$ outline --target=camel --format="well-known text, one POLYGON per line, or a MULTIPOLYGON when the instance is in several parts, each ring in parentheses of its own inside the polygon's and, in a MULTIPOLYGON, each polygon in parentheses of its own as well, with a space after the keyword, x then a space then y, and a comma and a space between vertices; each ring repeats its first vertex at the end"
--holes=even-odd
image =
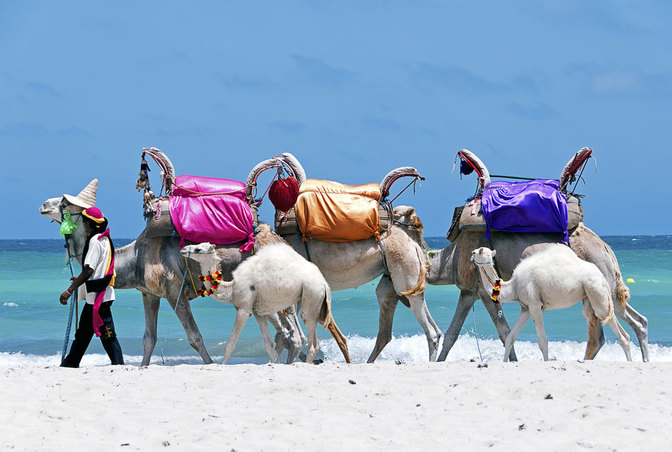
MULTIPOLYGON (((237 311, 233 330, 225 346, 223 364, 227 363, 234 349, 240 334, 248 318, 253 314, 258 322, 267 352, 272 363, 277 362, 278 354, 271 340, 267 321, 269 316, 300 303, 301 317, 308 331, 308 347, 306 361, 311 364, 319 348, 316 329, 318 322, 330 331, 343 353, 346 362, 350 362, 346 339, 335 323, 331 311, 331 291, 326 281, 315 264, 309 262, 297 253, 278 236, 276 241, 261 248, 252 256, 241 263, 233 272, 233 281, 218 281, 219 259, 215 252, 215 246, 207 242, 198 244, 185 246, 182 250, 182 254, 199 262, 203 273, 208 270, 209 274, 205 279, 212 296, 219 301, 233 304, 237 311)), ((270 234, 275 235, 268 224, 261 224, 257 236, 270 234)))
MULTIPOLYGON (((412 208, 394 209, 394 223, 386 232, 382 233, 379 241, 373 238, 349 242, 330 242, 312 239, 304 243, 299 233, 282 234, 284 239, 293 249, 318 267, 333 291, 355 288, 381 276, 376 292, 379 304, 379 328, 375 345, 367 361, 374 362, 391 338, 394 313, 399 300, 410 307, 427 337, 430 361, 436 361, 441 332, 431 316, 425 301, 425 264, 422 249, 408 234, 418 229, 418 225, 399 220, 401 216, 412 217, 421 225, 412 208)), ((284 168, 301 184, 306 180, 305 171, 296 158, 287 152, 259 163, 253 168, 248 177, 247 182, 250 198, 260 173, 271 168, 284 168)), ((381 182, 381 192, 387 196, 391 184, 402 175, 419 175, 415 169, 407 167, 391 171, 381 182)))
MULTIPOLYGON (((486 240, 484 231, 464 229, 450 245, 440 250, 430 250, 425 243, 420 244, 427 253, 429 265, 427 276, 427 283, 433 285, 455 285, 461 290, 454 316, 449 327, 444 334, 444 340, 438 360, 443 362, 456 341, 466 318, 476 298, 481 298, 497 330, 500 339, 504 343, 510 329, 504 316, 499 316, 488 294, 479 286, 470 259, 472 250, 486 246, 497 251, 497 265, 501 276, 510 279, 514 269, 524 255, 547 244, 560 242, 562 234, 530 233, 515 233, 491 231, 490 238, 486 240)), ((629 291, 622 278, 616 257, 611 249, 596 233, 580 222, 574 231, 569 234, 569 246, 582 259, 596 265, 607 279, 614 304, 614 313, 632 327, 638 339, 643 361, 649 361, 648 346, 647 319, 628 304, 630 298, 629 291)), ((604 343, 604 336, 596 318, 593 318, 589 331, 586 356, 592 360, 604 343)), ((478 160, 483 167, 483 174, 487 177, 483 185, 489 183, 489 174, 483 164, 478 160)), ((515 360, 515 352, 512 347, 509 358, 515 360)))
POLYGON ((484 289, 491 292, 494 303, 520 302, 521 312, 513 328, 505 339, 504 362, 509 361, 509 353, 518 334, 531 316, 535 325, 538 341, 544 361, 548 361, 548 343, 543 322, 542 312, 557 309, 568 308, 583 300, 583 314, 589 327, 595 315, 603 324, 609 324, 616 335, 625 353, 627 361, 631 361, 629 336, 614 316, 614 308, 609 286, 604 276, 594 264, 582 260, 565 244, 552 244, 522 260, 515 269, 510 280, 502 282, 495 268, 496 251, 483 247, 472 251, 471 260, 478 269, 484 289))
MULTIPOLYGON (((116 274, 115 289, 136 289, 141 292, 145 311, 145 331, 143 337, 143 353, 142 366, 148 365, 157 341, 157 324, 160 299, 165 298, 174 310, 186 333, 189 343, 198 353, 207 365, 213 362, 206 349, 200 332, 192 314, 189 301, 198 297, 189 280, 182 284, 187 266, 180 252, 180 237, 150 237, 146 228, 133 242, 116 250, 115 270, 116 274)), ((81 265, 81 257, 86 239, 80 213, 87 206, 77 205, 68 200, 76 197, 65 196, 47 199, 40 208, 40 214, 60 223, 62 219, 62 212, 66 210, 70 211, 74 222, 80 226, 66 238, 71 253, 81 265)), ((283 315, 272 320, 278 332, 277 339, 283 340, 292 355, 297 354, 303 344, 299 331, 283 315)), ((217 246, 217 250, 224 278, 230 279, 232 272, 250 253, 240 253, 238 244, 217 246)), ((155 150, 166 164, 167 178, 174 177, 174 171, 169 159, 161 151, 155 150)), ((93 205, 98 182, 95 178, 86 188, 88 192, 93 191, 93 205)), ((188 268, 193 273, 198 273, 199 267, 197 262, 188 260, 188 268)))

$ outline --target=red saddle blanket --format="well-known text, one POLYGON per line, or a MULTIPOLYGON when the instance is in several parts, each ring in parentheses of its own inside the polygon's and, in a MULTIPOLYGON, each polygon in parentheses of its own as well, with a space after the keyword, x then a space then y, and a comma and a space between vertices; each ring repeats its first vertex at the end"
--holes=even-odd
POLYGON ((305 239, 309 238, 333 242, 348 242, 366 239, 378 234, 379 228, 379 214, 377 208, 381 193, 379 184, 371 184, 352 186, 330 181, 310 179, 302 183, 298 199, 295 208, 297 224, 305 239))
POLYGON ((253 216, 250 206, 246 203, 245 183, 226 179, 183 175, 176 178, 169 204, 171 218, 176 230, 183 239, 195 242, 209 242, 215 244, 229 244, 245 241, 239 251, 249 251, 254 245, 253 216))

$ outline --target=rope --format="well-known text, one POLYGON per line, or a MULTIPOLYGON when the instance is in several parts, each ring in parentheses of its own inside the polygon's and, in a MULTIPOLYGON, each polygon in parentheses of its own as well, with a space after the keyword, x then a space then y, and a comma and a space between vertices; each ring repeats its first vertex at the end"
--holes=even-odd
MULTIPOLYGON (((186 279, 187 272, 190 272, 187 264, 184 272, 179 292, 174 311, 177 316, 177 312, 182 293, 186 279)), ((161 353, 162 364, 165 365, 164 351, 164 347, 169 333, 170 329, 168 328, 166 335, 162 344, 161 353)), ((185 264, 189 255, 190 257, 191 252, 189 251, 188 255, 185 259, 185 264)))
POLYGON ((275 180, 275 179, 280 177, 283 168, 280 166, 277 171, 276 174, 271 181, 262 196, 257 203, 257 207, 261 206, 263 200, 268 193, 272 184, 275 180))
MULTIPOLYGON (((185 255, 185 264, 189 272, 190 278, 194 292, 197 293, 197 289, 196 289, 192 274, 190 269, 188 266, 188 259, 185 255)), ((190 251, 189 254, 191 254, 190 251)))
MULTIPOLYGON (((72 295, 71 298, 68 320, 66 328, 65 335, 62 352, 61 363, 62 364, 66 356, 70 335, 71 333, 72 321, 75 309, 77 302, 77 291, 75 290, 72 295)), ((68 251, 68 262, 72 278, 74 277, 74 273, 72 265, 72 257, 70 251, 70 247, 66 236, 65 242, 65 246, 68 251)))
POLYGON ((478 270, 475 265, 474 278, 474 288, 472 292, 474 296, 473 304, 472 305, 473 325, 474 336, 475 336, 477 348, 481 362, 483 361, 478 335, 476 329, 475 305, 475 301, 479 298, 477 292, 477 286, 478 270))
MULTIPOLYGON (((390 201, 388 202, 391 204, 406 190, 413 184, 414 184, 417 182, 418 178, 416 177, 398 194, 390 201)), ((415 185, 414 187, 414 193, 415 191, 415 185)))

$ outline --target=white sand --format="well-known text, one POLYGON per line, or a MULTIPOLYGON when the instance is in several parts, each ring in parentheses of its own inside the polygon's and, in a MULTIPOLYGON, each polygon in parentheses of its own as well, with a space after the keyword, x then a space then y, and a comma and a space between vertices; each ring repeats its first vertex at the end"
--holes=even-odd
POLYGON ((449 447, 476 450, 669 450, 672 437, 672 363, 657 363, 528 361, 520 363, 466 363, 386 364, 259 365, 209 366, 91 367, 71 370, 52 367, 0 368, 0 449, 27 450, 80 450, 99 446, 104 450, 216 450, 220 451, 301 450, 445 450, 449 447))

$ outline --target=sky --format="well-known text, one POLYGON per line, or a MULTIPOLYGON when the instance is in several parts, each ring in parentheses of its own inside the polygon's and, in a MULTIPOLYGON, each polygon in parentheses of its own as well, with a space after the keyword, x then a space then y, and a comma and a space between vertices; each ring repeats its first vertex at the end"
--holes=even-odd
MULTIPOLYGON (((57 226, 38 214, 44 199, 79 192, 92 178, 99 178, 98 205, 109 219, 113 237, 135 238, 144 226, 141 195, 135 188, 142 147, 158 147, 171 158, 177 173, 243 180, 257 163, 285 151, 296 155, 309 177, 353 184, 380 182, 392 168, 413 165, 426 179, 418 188, 403 193, 395 204, 414 205, 428 236, 445 236, 454 209, 474 193, 475 177, 450 174, 457 151, 466 147, 480 157, 492 173, 537 178, 558 178, 566 162, 584 145, 595 150, 576 192, 583 193, 584 223, 601 235, 672 234, 672 213, 668 180, 672 165, 672 4, 668 1, 631 2, 627 1, 282 1, 0 1, 0 199, 6 210, 0 217, 0 239, 60 238, 57 226)), ((261 212, 261 220, 272 221, 268 200, 261 212)), ((393 185, 393 192, 406 186, 403 180, 393 185)), ((154 167, 152 186, 160 186, 154 167)))

